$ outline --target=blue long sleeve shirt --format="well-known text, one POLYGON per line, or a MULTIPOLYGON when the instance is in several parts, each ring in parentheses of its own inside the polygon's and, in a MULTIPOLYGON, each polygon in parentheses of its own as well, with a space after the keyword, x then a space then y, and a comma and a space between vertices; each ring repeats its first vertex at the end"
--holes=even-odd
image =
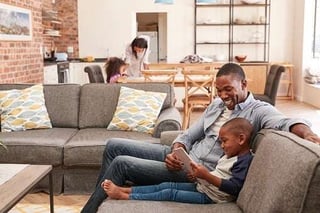
POLYGON ((218 177, 222 180, 219 188, 205 181, 199 179, 199 183, 197 186, 198 191, 205 193, 216 203, 220 202, 224 202, 231 201, 237 198, 242 187, 245 181, 246 176, 253 157, 250 151, 248 153, 244 155, 231 157, 229 158, 225 155, 219 160, 215 170, 212 171, 211 174, 218 177))

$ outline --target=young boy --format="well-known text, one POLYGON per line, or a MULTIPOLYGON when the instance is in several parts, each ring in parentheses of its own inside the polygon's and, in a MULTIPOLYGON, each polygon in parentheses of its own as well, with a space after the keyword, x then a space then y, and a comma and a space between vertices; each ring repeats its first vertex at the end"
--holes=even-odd
POLYGON ((157 185, 126 187, 119 187, 109 180, 106 180, 101 184, 110 199, 135 200, 177 201, 178 202, 204 204, 226 202, 236 199, 244 183, 247 172, 253 157, 250 151, 249 144, 251 138, 252 126, 249 121, 243 118, 235 118, 224 123, 220 129, 219 136, 224 154, 220 159, 214 171, 210 172, 202 165, 191 162, 192 171, 188 175, 189 179, 193 181, 197 180, 197 182, 189 183, 183 183, 167 182, 157 185))

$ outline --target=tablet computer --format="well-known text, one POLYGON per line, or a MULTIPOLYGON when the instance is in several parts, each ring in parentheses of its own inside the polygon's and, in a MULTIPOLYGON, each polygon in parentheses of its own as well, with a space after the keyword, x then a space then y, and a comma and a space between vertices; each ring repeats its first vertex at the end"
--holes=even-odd
POLYGON ((193 162, 193 161, 186 151, 181 147, 180 147, 176 149, 175 148, 174 152, 178 159, 182 161, 184 165, 183 164, 183 168, 186 170, 184 171, 190 171, 191 173, 192 169, 190 163, 193 162))

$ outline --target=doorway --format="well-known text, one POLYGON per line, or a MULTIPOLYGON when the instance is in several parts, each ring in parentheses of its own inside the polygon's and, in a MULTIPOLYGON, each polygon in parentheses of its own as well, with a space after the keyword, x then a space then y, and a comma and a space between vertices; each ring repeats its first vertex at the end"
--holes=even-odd
POLYGON ((150 63, 166 62, 167 58, 167 13, 136 13, 137 32, 137 36, 140 35, 147 35, 150 39, 150 52, 149 59, 150 63))

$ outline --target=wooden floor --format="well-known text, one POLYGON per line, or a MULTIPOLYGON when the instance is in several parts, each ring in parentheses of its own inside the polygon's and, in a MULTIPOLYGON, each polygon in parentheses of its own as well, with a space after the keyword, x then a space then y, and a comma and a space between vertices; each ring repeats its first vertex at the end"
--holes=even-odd
MULTIPOLYGON (((290 117, 295 117, 304 118, 310 121, 313 125, 312 129, 320 136, 320 109, 311 106, 297 101, 292 101, 278 100, 276 106, 277 109, 286 115, 290 117)), ((89 195, 60 195, 54 197, 55 211, 57 213, 63 213, 67 212, 74 213, 79 212, 89 197, 89 195)), ((44 193, 38 193, 34 194, 29 194, 9 212, 13 213, 32 212, 29 210, 28 212, 25 208, 29 205, 40 205, 49 207, 49 196, 44 193)), ((197 119, 202 112, 194 112, 191 118, 191 122, 197 119)), ((42 210, 38 212, 43 212, 42 210)))

